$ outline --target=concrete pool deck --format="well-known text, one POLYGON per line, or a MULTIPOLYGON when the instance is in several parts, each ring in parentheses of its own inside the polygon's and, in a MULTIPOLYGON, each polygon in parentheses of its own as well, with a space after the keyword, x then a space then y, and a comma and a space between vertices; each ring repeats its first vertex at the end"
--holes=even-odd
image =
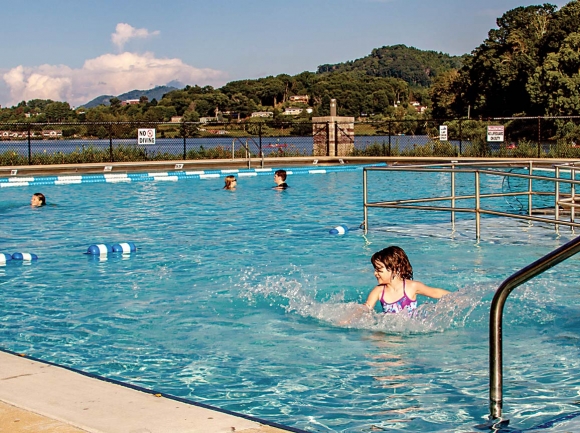
POLYGON ((144 392, 94 377, 84 375, 59 366, 0 351, 0 432, 19 433, 23 432, 70 433, 90 432, 95 433, 270 433, 300 432, 300 430, 270 423, 266 424, 255 419, 196 405, 150 392, 144 392))

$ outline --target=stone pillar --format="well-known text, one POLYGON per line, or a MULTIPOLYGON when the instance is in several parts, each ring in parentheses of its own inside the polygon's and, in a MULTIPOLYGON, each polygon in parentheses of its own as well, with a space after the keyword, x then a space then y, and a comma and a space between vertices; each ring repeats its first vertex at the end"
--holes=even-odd
POLYGON ((313 127, 313 156, 348 156, 354 149, 354 117, 337 116, 312 117, 313 127))

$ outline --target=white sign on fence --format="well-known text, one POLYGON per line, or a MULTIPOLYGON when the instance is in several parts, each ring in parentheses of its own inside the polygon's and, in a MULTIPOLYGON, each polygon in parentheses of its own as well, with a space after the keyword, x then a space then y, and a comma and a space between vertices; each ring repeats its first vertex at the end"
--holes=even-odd
POLYGON ((138 144, 155 144, 155 139, 156 135, 155 130, 154 128, 139 128, 138 131, 138 144))
POLYGON ((504 126, 487 126, 487 141, 490 142, 503 142, 504 140, 504 126))
POLYGON ((442 141, 448 141, 448 129, 447 125, 440 125, 439 128, 439 140, 442 141))

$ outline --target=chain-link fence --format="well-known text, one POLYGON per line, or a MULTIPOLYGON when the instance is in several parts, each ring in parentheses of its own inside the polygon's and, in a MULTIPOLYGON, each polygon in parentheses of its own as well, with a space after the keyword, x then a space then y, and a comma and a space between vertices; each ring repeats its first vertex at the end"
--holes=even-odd
POLYGON ((335 122, 284 122, 273 120, 260 122, 218 123, 172 123, 118 122, 102 123, 0 123, 0 165, 23 165, 160 160, 235 159, 251 157, 318 156, 438 156, 560 158, 580 158, 580 116, 574 117, 526 117, 483 119, 406 119, 377 122, 356 122, 351 118, 340 118, 335 122))

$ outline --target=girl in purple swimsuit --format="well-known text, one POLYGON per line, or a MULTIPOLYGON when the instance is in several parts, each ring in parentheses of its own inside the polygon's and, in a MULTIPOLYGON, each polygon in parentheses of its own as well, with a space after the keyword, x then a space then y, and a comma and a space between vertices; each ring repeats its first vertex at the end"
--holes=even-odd
POLYGON ((374 274, 379 284, 370 292, 364 305, 372 311, 379 300, 385 313, 398 313, 404 310, 410 313, 417 308, 417 294, 438 299, 449 293, 447 290, 429 287, 422 283, 414 280, 412 267, 404 250, 396 246, 390 246, 376 253, 370 258, 375 270, 374 274))

